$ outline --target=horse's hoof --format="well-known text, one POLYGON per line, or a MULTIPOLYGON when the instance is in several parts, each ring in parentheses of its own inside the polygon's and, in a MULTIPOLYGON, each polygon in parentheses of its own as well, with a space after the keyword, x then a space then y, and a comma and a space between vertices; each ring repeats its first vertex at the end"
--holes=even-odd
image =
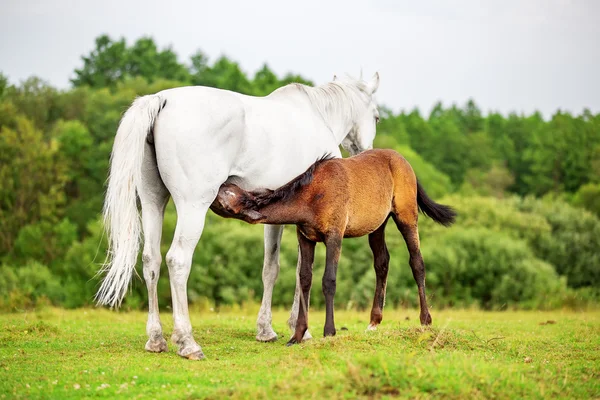
POLYGON ((205 358, 204 354, 199 346, 194 346, 198 348, 197 349, 191 348, 184 349, 180 349, 177 353, 180 357, 189 359, 190 360, 200 360, 205 358))
POLYGON ((366 331, 376 331, 378 327, 378 325, 371 323, 370 323, 366 329, 366 331))
POLYGON ((278 337, 276 333, 272 331, 270 332, 264 333, 260 333, 256 335, 256 340, 260 342, 273 342, 277 341, 278 337))
POLYGON ((186 355, 179 354, 181 357, 186 358, 189 360, 201 360, 205 358, 205 357, 204 353, 200 350, 200 351, 193 352, 186 355))
POLYGON ((293 337, 286 343, 286 347, 289 347, 295 344, 296 344, 300 343, 293 337))
POLYGON ((303 341, 312 339, 313 338, 309 331, 308 330, 304 333, 303 337, 303 341))
POLYGON ((205 358, 205 356, 203 352, 201 351, 197 351, 199 352, 196 352, 189 354, 186 358, 190 360, 201 360, 205 358))
POLYGON ((163 338, 158 339, 160 340, 155 340, 149 339, 146 344, 145 346, 145 350, 149 352, 159 353, 168 351, 167 341, 163 338))

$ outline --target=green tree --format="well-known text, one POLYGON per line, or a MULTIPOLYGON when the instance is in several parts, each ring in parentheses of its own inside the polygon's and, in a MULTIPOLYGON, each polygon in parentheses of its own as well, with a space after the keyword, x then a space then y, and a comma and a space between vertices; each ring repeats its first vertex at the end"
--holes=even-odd
POLYGON ((190 77, 192 85, 205 85, 209 82, 206 80, 210 79, 209 68, 209 59, 207 55, 203 52, 201 50, 197 50, 190 58, 191 63, 190 70, 190 77))
POLYGON ((23 82, 18 86, 9 85, 4 91, 4 97, 7 101, 12 102, 19 112, 33 122, 36 128, 46 131, 48 127, 60 117, 59 96, 59 92, 45 81, 37 77, 30 77, 23 82))
POLYGON ((82 57, 84 67, 75 70, 75 77, 72 81, 73 85, 77 87, 85 85, 96 88, 114 88, 116 84, 132 76, 140 76, 151 82, 160 78, 185 82, 190 81, 190 75, 188 70, 184 65, 179 63, 176 55, 170 47, 163 50, 158 50, 157 45, 151 37, 143 37, 137 40, 131 47, 127 46, 124 38, 114 42, 108 35, 102 35, 96 39, 96 48, 87 56, 82 57))
POLYGON ((95 39, 95 49, 87 56, 82 56, 83 64, 83 68, 75 70, 75 78, 71 80, 75 87, 87 85, 88 86, 97 88, 108 87, 113 87, 119 80, 123 79, 127 69, 128 51, 124 37, 117 41, 113 41, 108 35, 102 35, 95 39))
POLYGON ((186 82, 190 81, 190 75, 188 69, 177 61, 177 56, 170 47, 159 52, 156 44, 152 38, 148 37, 142 37, 136 41, 134 45, 128 50, 127 59, 127 74, 130 76, 140 76, 151 82, 159 78, 182 82, 186 82))
POLYGON ((576 194, 574 198, 573 203, 577 205, 585 208, 600 217, 600 184, 594 183, 589 183, 580 187, 576 194))
POLYGON ((234 91, 245 94, 252 94, 252 86, 246 75, 241 69, 238 63, 231 60, 225 56, 221 56, 211 67, 204 71, 203 85, 234 91))
POLYGON ((59 147, 55 141, 44 139, 42 132, 34 127, 31 121, 23 117, 16 117, 16 129, 2 127, 0 134, 0 187, 0 255, 4 255, 12 251, 15 240, 19 232, 24 226, 41 221, 56 223, 62 218, 65 201, 64 186, 67 180, 66 167, 59 157, 59 147))
POLYGON ((260 70, 257 71, 252 81, 252 83, 254 90, 254 94, 258 96, 264 96, 269 94, 273 91, 281 86, 280 82, 276 75, 271 71, 266 63, 265 63, 260 70))
POLYGON ((0 72, 0 99, 2 98, 8 86, 8 79, 5 75, 0 72))

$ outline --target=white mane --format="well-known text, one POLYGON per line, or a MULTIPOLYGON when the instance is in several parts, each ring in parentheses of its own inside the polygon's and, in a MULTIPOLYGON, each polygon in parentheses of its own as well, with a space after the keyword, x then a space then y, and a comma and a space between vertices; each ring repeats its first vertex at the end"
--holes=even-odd
POLYGON ((346 123, 353 123, 358 120, 371 100, 371 96, 368 91, 368 87, 366 82, 349 77, 343 77, 316 87, 312 87, 297 83, 289 84, 274 91, 271 95, 293 88, 302 92, 307 95, 311 104, 314 106, 330 129, 335 132, 335 128, 346 123))

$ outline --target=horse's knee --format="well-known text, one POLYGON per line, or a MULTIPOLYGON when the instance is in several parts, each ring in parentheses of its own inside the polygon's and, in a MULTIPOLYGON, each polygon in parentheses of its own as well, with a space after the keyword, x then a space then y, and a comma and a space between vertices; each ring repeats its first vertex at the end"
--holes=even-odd
POLYGON ((144 252, 142 256, 143 268, 143 274, 144 278, 147 283, 154 282, 158 279, 158 277, 162 260, 160 255, 157 256, 149 252, 144 252))
POLYGON ((269 257, 269 258, 265 255, 264 263, 263 265, 262 276, 263 282, 267 281, 268 282, 275 282, 278 277, 280 267, 279 258, 273 258, 269 257))
POLYGON ((166 259, 167 266, 169 271, 169 275, 170 279, 176 283, 185 283, 189 275, 191 263, 191 261, 176 248, 171 248, 167 254, 166 259))

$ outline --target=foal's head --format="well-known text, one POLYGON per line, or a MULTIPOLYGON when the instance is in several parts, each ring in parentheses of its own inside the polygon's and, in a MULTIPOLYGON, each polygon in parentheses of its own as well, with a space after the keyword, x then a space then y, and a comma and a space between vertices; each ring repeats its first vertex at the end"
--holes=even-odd
POLYGON ((248 203, 252 201, 255 197, 255 193, 246 192, 235 184, 225 183, 220 188, 217 197, 212 205, 218 208, 221 213, 233 218, 240 219, 250 223, 260 223, 265 217, 257 211, 248 207, 248 203))

